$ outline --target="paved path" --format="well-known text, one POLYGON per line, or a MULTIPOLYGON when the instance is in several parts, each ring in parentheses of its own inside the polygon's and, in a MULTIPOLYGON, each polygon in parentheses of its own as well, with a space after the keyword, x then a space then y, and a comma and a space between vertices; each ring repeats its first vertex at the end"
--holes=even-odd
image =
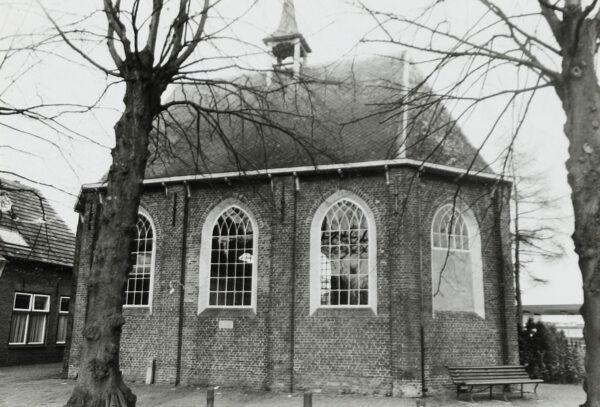
MULTIPOLYGON (((0 407, 62 407, 73 389, 74 381, 60 379, 60 364, 51 364, 0 368, 0 407)), ((484 407, 513 406, 576 407, 584 401, 584 394, 580 386, 570 385, 543 385, 538 388, 539 399, 529 394, 525 399, 511 398, 511 404, 504 402, 498 393, 498 399, 490 401, 483 394, 475 404, 465 401, 450 399, 428 398, 427 407, 454 407, 479 406, 484 407)), ((193 387, 177 387, 161 385, 148 386, 137 384, 132 384, 133 391, 138 395, 138 407, 205 407, 206 389, 193 387)), ((301 407, 303 403, 302 394, 289 395, 282 393, 253 393, 227 389, 217 389, 215 407, 301 407)), ((340 396, 315 394, 313 400, 313 407, 415 407, 415 399, 407 399, 384 397, 372 397, 341 395, 340 396)))

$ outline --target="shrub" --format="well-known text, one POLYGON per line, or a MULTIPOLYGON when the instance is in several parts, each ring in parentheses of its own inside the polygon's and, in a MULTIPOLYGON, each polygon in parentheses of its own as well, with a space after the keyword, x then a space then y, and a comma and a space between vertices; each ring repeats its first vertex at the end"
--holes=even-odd
POLYGON ((520 363, 526 365, 530 375, 535 378, 540 378, 552 383, 576 383, 582 380, 584 375, 582 354, 580 349, 569 344, 568 340, 562 331, 558 331, 553 325, 536 322, 530 319, 523 330, 519 331, 519 345, 520 363))

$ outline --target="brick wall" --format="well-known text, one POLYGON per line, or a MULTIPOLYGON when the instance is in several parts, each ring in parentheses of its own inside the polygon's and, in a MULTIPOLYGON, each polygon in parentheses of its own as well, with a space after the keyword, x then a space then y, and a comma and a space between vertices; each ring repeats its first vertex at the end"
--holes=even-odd
MULTIPOLYGON (((157 248, 152 309, 126 309, 121 352, 121 368, 128 379, 143 380, 150 359, 156 359, 156 381, 165 383, 208 384, 274 389, 316 389, 387 394, 415 394, 420 390, 421 370, 421 323, 424 331, 425 361, 428 386, 435 391, 447 383, 445 364, 502 363, 515 360, 517 354, 511 267, 501 240, 507 237, 498 218, 506 219, 508 206, 499 204, 505 200, 490 185, 467 182, 458 185, 435 175, 417 176, 413 169, 390 169, 388 183, 383 172, 305 176, 301 177, 298 192, 293 177, 281 176, 271 179, 200 183, 190 185, 186 246, 182 248, 186 191, 182 186, 147 189, 141 202, 156 226, 157 248), (377 312, 370 309, 319 309, 309 316, 309 296, 310 226, 315 211, 325 199, 338 190, 350 191, 367 203, 375 219, 377 235, 377 312), (227 198, 252 212, 258 224, 258 277, 256 310, 206 309, 198 316, 199 255, 204 221, 212 209, 227 198), (485 308, 485 320, 473 313, 438 312, 433 317, 431 303, 430 225, 436 209, 454 196, 458 189, 459 197, 473 209, 481 229, 485 308), (233 329, 219 329, 219 321, 232 321, 233 329), (183 277, 184 290, 176 283, 183 277)), ((87 198, 85 221, 80 234, 79 274, 69 372, 72 377, 77 372, 85 310, 85 275, 88 269, 94 230, 90 222, 92 199, 87 198)))
POLYGON ((24 364, 61 362, 65 345, 56 345, 57 324, 59 301, 60 296, 70 296, 71 276, 71 269, 62 267, 39 263, 14 260, 10 260, 4 270, 0 279, 0 366, 24 364), (21 292, 50 295, 50 308, 47 319, 45 341, 44 345, 8 345, 9 339, 13 304, 15 292, 21 292))

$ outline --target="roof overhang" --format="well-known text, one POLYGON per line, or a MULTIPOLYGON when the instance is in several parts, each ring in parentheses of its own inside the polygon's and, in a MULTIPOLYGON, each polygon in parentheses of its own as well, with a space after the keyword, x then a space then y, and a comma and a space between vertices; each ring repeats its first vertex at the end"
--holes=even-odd
MULTIPOLYGON (((420 172, 436 174, 452 177, 454 181, 468 179, 477 181, 511 183, 512 177, 473 170, 468 170, 450 166, 424 162, 420 160, 405 158, 385 160, 338 164, 331 164, 257 170, 189 175, 166 177, 148 178, 143 180, 143 185, 163 185, 186 182, 198 182, 216 180, 225 180, 237 178, 270 177, 274 176, 311 174, 333 172, 342 172, 346 170, 372 170, 379 169, 384 170, 395 167, 408 167, 415 168, 420 172)), ((92 190, 106 188, 106 182, 84 184, 81 190, 92 190)))
POLYGON ((528 314, 551 315, 580 315, 581 304, 534 304, 532 305, 522 305, 523 312, 528 314))

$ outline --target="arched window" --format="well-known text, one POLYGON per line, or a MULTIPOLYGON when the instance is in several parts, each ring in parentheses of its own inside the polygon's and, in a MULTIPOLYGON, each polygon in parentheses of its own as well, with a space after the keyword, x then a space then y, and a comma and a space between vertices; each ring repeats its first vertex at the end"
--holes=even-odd
POLYGON ((376 304, 375 250, 376 240, 374 220, 372 214, 364 209, 367 205, 356 196, 346 197, 349 193, 339 192, 322 204, 315 216, 311 229, 311 313, 318 307, 368 307, 375 308, 376 304))
POLYGON ((475 312, 484 317, 483 290, 480 237, 477 222, 472 211, 461 204, 446 204, 439 208, 433 218, 431 235, 432 253, 432 277, 433 307, 434 311, 458 311, 475 312))
POLYGON ((252 307, 253 279, 253 273, 255 256, 254 249, 254 230, 251 220, 244 210, 236 206, 230 206, 220 214, 215 223, 212 230, 209 295, 209 306, 230 307, 252 307))
POLYGON ((152 224, 148 216, 141 213, 138 214, 137 229, 137 235, 134 240, 133 246, 134 250, 132 253, 136 260, 131 271, 128 276, 125 291, 124 306, 150 306, 152 297, 155 242, 155 236, 152 224))

